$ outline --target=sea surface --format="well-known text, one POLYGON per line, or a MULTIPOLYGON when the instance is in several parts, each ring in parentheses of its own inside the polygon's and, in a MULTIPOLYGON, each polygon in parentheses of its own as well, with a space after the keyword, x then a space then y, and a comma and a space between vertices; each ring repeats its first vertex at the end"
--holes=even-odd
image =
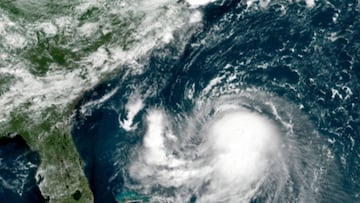
POLYGON ((201 7, 203 25, 194 27, 184 47, 180 36, 169 43, 153 50, 144 62, 144 72, 134 74, 125 68, 110 80, 99 85, 85 95, 78 105, 73 130, 73 137, 79 151, 86 163, 85 172, 89 180, 96 202, 114 202, 115 198, 123 198, 122 193, 130 191, 149 198, 151 202, 356 202, 360 199, 359 114, 359 70, 360 23, 358 2, 354 1, 329 1, 310 6, 304 2, 291 3, 283 1, 260 1, 265 5, 241 1, 216 1, 201 7), (106 100, 84 111, 84 106, 100 99, 105 95, 110 95, 106 100), (254 133, 245 138, 247 131, 254 133), (233 129, 235 125, 245 126, 233 129))
MULTIPOLYGON (((155 0, 134 2, 121 0, 112 2, 103 0, 95 3, 90 1, 69 3, 56 13, 48 12, 46 19, 32 15, 35 20, 26 35, 22 33, 30 22, 16 20, 19 16, 10 12, 5 3, 0 3, 1 12, 0 30, 3 50, 0 72, 1 76, 10 78, 0 91, 0 104, 16 101, 0 114, 6 119, 8 109, 14 109, 23 102, 39 98, 31 107, 32 112, 52 104, 65 105, 78 98, 71 121, 72 137, 78 151, 85 163, 84 170, 96 202, 111 202, 140 199, 146 202, 195 202, 199 203, 220 202, 360 202, 360 2, 354 0, 338 1, 334 0, 322 1, 249 0, 179 1, 155 0), (37 60, 17 50, 39 42, 31 40, 39 28, 43 29, 44 48, 37 60), (6 38, 7 30, 2 28, 2 22, 13 23, 13 31, 23 37, 23 42, 6 38), (33 83, 42 92, 29 90, 33 83), (11 65, 16 61, 17 69, 11 65)), ((6 151, 6 145, 0 146, 1 160, 15 153, 28 154, 29 150, 6 151)), ((14 202, 37 202, 34 195, 23 201, 19 192, 14 189, 14 202)), ((5 182, 0 181, 0 197, 7 197, 5 182)), ((25 172, 33 176, 40 160, 25 172)), ((11 172, 0 172, 0 180, 11 176, 11 172)), ((42 9, 55 9, 47 4, 38 3, 42 9)), ((37 187, 33 180, 30 189, 37 187)), ((21 0, 15 5, 25 5, 21 0)))

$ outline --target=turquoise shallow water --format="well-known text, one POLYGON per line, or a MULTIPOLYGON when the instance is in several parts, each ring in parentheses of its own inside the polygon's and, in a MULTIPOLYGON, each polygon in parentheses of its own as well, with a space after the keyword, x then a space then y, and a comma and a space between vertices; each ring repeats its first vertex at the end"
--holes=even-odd
MULTIPOLYGON (((360 128, 360 82, 360 38, 359 3, 355 1, 316 1, 312 8, 304 1, 216 1, 196 8, 183 1, 100 1, 96 3, 89 1, 62 2, 26 1, 0 1, 0 103, 3 107, 0 111, 0 122, 6 121, 10 112, 23 111, 35 116, 46 107, 54 105, 65 107, 85 91, 74 109, 75 114, 72 121, 72 134, 75 145, 86 164, 84 169, 96 202, 113 202, 126 198, 157 202, 360 202, 360 128), (272 138, 261 136, 248 139, 229 136, 212 136, 214 123, 223 122, 227 129, 217 128, 213 131, 226 134, 234 125, 227 125, 226 115, 233 112, 243 115, 253 114, 270 121, 278 133, 264 133, 272 138), (219 155, 229 156, 230 163, 219 155)), ((40 160, 32 161, 28 147, 14 143, 17 147, 9 151, 7 145, 0 146, 5 169, 1 171, 0 198, 13 198, 13 202, 41 202, 34 178, 40 160), (26 175, 29 191, 36 190, 35 196, 21 196, 19 191, 9 189, 5 182, 15 183, 26 175), (31 164, 20 170, 16 164, 8 168, 12 155, 21 164, 31 164)), ((261 127, 252 116, 240 122, 234 121, 243 131, 259 129, 247 123, 249 119, 261 127)))
MULTIPOLYGON (((303 3, 293 4, 271 3, 265 10, 249 9, 245 4, 234 1, 212 3, 204 7, 204 25, 194 33, 183 51, 173 43, 152 51, 144 72, 136 75, 125 75, 125 71, 120 71, 119 75, 89 91, 78 105, 79 110, 90 101, 96 101, 116 89, 110 98, 92 109, 85 115, 79 111, 75 120, 73 134, 76 145, 87 164, 85 169, 97 202, 113 200, 114 196, 124 195, 128 190, 150 197, 150 202, 317 202, 355 202, 359 200, 359 88, 358 37, 359 33, 358 8, 353 6, 357 2, 335 2, 320 4, 309 10, 303 3), (208 177, 202 178, 201 173, 208 173, 198 162, 211 160, 212 153, 202 155, 202 146, 208 144, 208 135, 203 133, 205 126, 217 119, 217 111, 230 105, 240 107, 272 120, 275 126, 280 129, 281 145, 277 152, 283 154, 279 159, 271 154, 270 160, 277 160, 271 168, 267 168, 266 179, 256 183, 257 188, 249 187, 241 191, 235 174, 232 181, 221 184, 215 181, 219 174, 215 169, 208 177), (159 148, 148 140, 157 129, 164 135, 153 139, 165 139, 159 148), (174 160, 186 160, 185 165, 173 166, 174 160), (196 174, 197 170, 203 171, 187 180, 182 174, 196 174), (162 146, 166 154, 162 163, 162 146), (208 196, 214 186, 219 189, 208 196), (158 152, 153 161, 151 155, 158 152), (170 138, 172 133, 176 138, 170 138)), ((257 170, 263 162, 258 162, 257 170)))

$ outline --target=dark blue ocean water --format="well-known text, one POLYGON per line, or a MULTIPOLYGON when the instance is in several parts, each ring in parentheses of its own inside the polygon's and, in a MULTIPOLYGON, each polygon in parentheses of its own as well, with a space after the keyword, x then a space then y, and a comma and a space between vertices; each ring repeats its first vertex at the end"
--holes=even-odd
MULTIPOLYGON (((315 8, 309 9, 302 3, 283 4, 271 3, 267 9, 247 9, 244 3, 236 1, 226 1, 221 3, 212 3, 203 8, 204 16, 204 25, 196 29, 195 33, 187 43, 186 49, 181 49, 172 43, 153 51, 142 74, 127 75, 128 68, 124 67, 117 75, 86 93, 77 106, 78 112, 74 120, 72 135, 78 150, 86 164, 84 169, 95 198, 95 202, 115 202, 114 197, 123 191, 124 181, 130 181, 126 169, 132 148, 142 145, 142 139, 146 129, 143 113, 149 108, 163 107, 173 115, 191 111, 194 105, 192 100, 187 98, 185 94, 192 87, 196 99, 212 79, 221 76, 228 77, 235 75, 235 89, 255 88, 284 99, 293 105, 299 107, 303 113, 307 115, 317 131, 328 141, 327 145, 334 155, 335 165, 339 171, 334 180, 323 180, 322 188, 317 197, 317 202, 360 202, 360 59, 360 13, 357 1, 329 1, 330 3, 319 3, 315 8), (126 117, 126 106, 130 96, 135 92, 140 95, 148 95, 144 101, 145 106, 133 120, 139 125, 134 131, 128 132, 119 127, 118 120, 126 117), (86 115, 80 113, 81 105, 97 100, 116 88, 117 92, 107 101, 91 109, 91 113, 86 115)), ((272 198, 269 193, 253 198, 253 202, 263 202, 272 198)), ((195 197, 188 202, 197 201, 195 197)))
POLYGON ((18 135, 14 137, 10 138, 2 138, 0 141, 0 175, 1 173, 0 182, 0 194, 1 202, 11 202, 15 203, 20 202, 28 203, 39 202, 45 202, 44 198, 42 197, 39 189, 36 184, 35 175, 40 162, 39 156, 36 152, 32 152, 29 147, 23 139, 18 135))

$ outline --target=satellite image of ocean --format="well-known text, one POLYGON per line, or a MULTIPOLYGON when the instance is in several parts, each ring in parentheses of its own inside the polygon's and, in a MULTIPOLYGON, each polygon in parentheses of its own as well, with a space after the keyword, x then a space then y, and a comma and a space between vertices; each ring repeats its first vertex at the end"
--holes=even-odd
POLYGON ((61 1, 43 0, 0 0, 0 202, 12 203, 213 203, 360 203, 360 0, 65 0, 61 1))

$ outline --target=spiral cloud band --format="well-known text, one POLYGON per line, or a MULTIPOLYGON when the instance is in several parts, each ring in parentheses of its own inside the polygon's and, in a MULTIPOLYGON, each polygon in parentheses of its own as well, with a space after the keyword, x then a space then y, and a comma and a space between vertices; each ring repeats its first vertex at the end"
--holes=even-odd
MULTIPOLYGON (((164 23, 174 25, 174 19, 184 22, 184 26, 171 29, 164 34, 161 22, 156 26, 156 32, 162 35, 156 40, 148 40, 156 46, 142 55, 138 55, 132 64, 123 56, 126 62, 120 69, 119 74, 95 88, 82 99, 78 106, 73 129, 73 136, 79 152, 85 161, 85 171, 94 195, 94 202, 114 202, 139 201, 153 203, 191 203, 288 202, 353 202, 359 198, 358 131, 358 109, 359 97, 356 91, 358 84, 357 63, 353 63, 358 49, 354 35, 356 28, 354 19, 358 14, 353 3, 331 4, 325 2, 301 1, 189 1, 170 6, 166 0, 159 5, 159 17, 168 10, 164 23)), ((154 17, 143 19, 147 22, 161 20, 148 9, 149 2, 135 6, 144 6, 144 11, 154 17)))
POLYGON ((263 198, 273 201, 284 201, 293 199, 294 197, 280 195, 285 190, 301 189, 297 193, 287 193, 303 198, 301 201, 316 201, 316 193, 311 190, 319 190, 319 180, 328 173, 317 169, 317 165, 331 164, 312 155, 326 149, 316 146, 321 140, 311 125, 298 111, 279 99, 266 94, 253 91, 240 94, 223 96, 216 99, 199 99, 192 112, 185 115, 172 115, 169 111, 159 108, 149 109, 146 114, 146 130, 141 147, 137 147, 129 164, 129 174, 134 183, 128 184, 127 187, 135 190, 139 190, 146 194, 151 194, 153 202, 187 202, 191 201, 202 202, 248 202, 257 198, 263 198), (261 197, 261 194, 267 194, 271 197, 261 197), (297 120, 295 124, 293 119, 297 120))

